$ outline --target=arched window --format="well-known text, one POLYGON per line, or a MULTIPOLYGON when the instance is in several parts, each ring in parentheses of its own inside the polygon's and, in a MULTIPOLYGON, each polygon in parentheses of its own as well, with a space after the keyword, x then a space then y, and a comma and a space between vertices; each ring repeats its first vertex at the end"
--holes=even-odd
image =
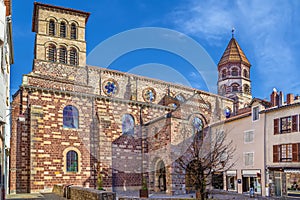
POLYGON ((78 155, 76 151, 72 150, 71 150, 67 152, 67 157, 66 155, 67 160, 66 163, 67 163, 66 167, 67 167, 66 171, 69 172, 78 172, 78 155))
POLYGON ((233 68, 231 72, 231 75, 234 76, 238 76, 238 69, 237 68, 233 68))
POLYGON ((244 93, 249 94, 250 94, 250 88, 248 84, 244 84, 244 93))
POLYGON ((226 69, 223 69, 221 75, 222 78, 225 78, 227 73, 226 69))
POLYGON ((55 24, 54 20, 50 20, 49 23, 49 34, 50 36, 54 36, 55 34, 55 24))
POLYGON ((133 135, 134 133, 134 117, 133 119, 132 115, 128 114, 124 114, 122 118, 122 133, 124 134, 128 134, 133 135))
POLYGON ((71 39, 77 39, 77 28, 75 23, 72 23, 71 26, 71 30, 70 35, 71 39))
POLYGON ((78 65, 78 59, 77 50, 75 48, 71 48, 69 52, 69 61, 70 65, 76 65, 74 66, 78 65))
POLYGON ((247 78, 249 78, 248 72, 245 68, 243 71, 243 76, 247 78))
POLYGON ((60 37, 65 38, 66 36, 66 23, 65 22, 61 22, 60 25, 60 37))
POLYGON ((194 133, 198 133, 198 132, 202 131, 203 127, 203 123, 201 119, 199 117, 195 117, 193 120, 192 124, 193 126, 194 133))
POLYGON ((226 93, 226 85, 222 85, 221 88, 221 92, 220 90, 221 94, 221 95, 225 95, 226 93))
POLYGON ((60 46, 59 49, 59 62, 65 64, 67 63, 67 52, 66 47, 62 46, 60 46))
POLYGON ((78 125, 79 117, 77 108, 73 106, 69 105, 65 107, 63 111, 63 127, 66 128, 73 128, 78 129, 78 125))
POLYGON ((47 58, 48 56, 48 61, 55 62, 56 62, 56 46, 54 44, 50 44, 48 47, 48 53, 47 58))
POLYGON ((156 184, 155 182, 155 186, 157 183, 157 185, 161 192, 162 191, 166 191, 166 170, 164 162, 162 160, 157 164, 156 175, 156 179, 158 180, 156 184))
POLYGON ((185 102, 185 97, 181 94, 179 94, 174 97, 181 103, 185 102))
POLYGON ((238 92, 238 86, 240 85, 236 84, 232 84, 231 88, 232 86, 232 92, 238 92))

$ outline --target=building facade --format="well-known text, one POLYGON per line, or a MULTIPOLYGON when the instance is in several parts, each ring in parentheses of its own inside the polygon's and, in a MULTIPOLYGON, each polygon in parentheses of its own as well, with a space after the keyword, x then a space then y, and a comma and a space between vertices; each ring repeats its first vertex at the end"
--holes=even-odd
POLYGON ((73 184, 95 188, 99 187, 99 176, 105 190, 121 191, 138 190, 146 183, 150 192, 164 192, 168 194, 183 194, 192 190, 187 171, 181 171, 176 160, 184 156, 188 162, 192 161, 188 154, 189 142, 194 132, 200 130, 212 134, 226 134, 228 139, 232 141, 236 151, 231 162, 233 166, 225 171, 216 171, 213 175, 213 187, 241 193, 253 192, 259 195, 292 195, 298 192, 300 151, 298 103, 292 95, 288 95, 286 103, 281 95, 274 91, 270 101, 253 98, 251 94, 250 63, 233 35, 226 48, 218 64, 218 95, 184 86, 113 70, 86 65, 86 45, 85 34, 86 26, 90 13, 36 2, 34 6, 32 31, 36 33, 33 66, 32 72, 23 76, 22 84, 18 92, 13 95, 10 170, 10 193, 50 191, 55 184, 73 184))
POLYGON ((270 194, 276 196, 300 196, 300 127, 299 123, 300 105, 300 100, 299 96, 294 97, 294 94, 287 94, 286 101, 284 101, 284 96, 282 92, 273 91, 271 95, 271 99, 273 107, 266 110, 262 111, 265 116, 266 138, 266 159, 267 180, 270 187, 270 194))
POLYGON ((12 35, 11 10, 11 1, 9 0, 2 1, 0 3, 0 65, 1 66, 0 73, 0 182, 1 194, 0 199, 4 199, 7 190, 8 180, 8 165, 10 130, 10 68, 13 63, 13 58, 12 35))
POLYGON ((232 161, 234 164, 231 168, 224 172, 221 180, 223 180, 222 189, 239 193, 249 193, 253 189, 254 194, 265 196, 267 191, 265 172, 265 154, 261 152, 265 152, 265 140, 264 126, 265 128, 264 114, 259 114, 259 111, 269 108, 271 104, 268 102, 260 99, 254 98, 250 103, 248 107, 238 110, 238 113, 234 116, 228 118, 220 124, 219 122, 212 126, 212 133, 224 132, 227 136, 228 140, 232 140, 235 151, 232 161))
POLYGON ((233 110, 233 100, 206 92, 183 86, 112 70, 85 65, 86 53, 85 28, 90 13, 39 3, 34 3, 33 30, 36 34, 34 63, 32 72, 23 76, 23 80, 19 90, 13 97, 10 179, 10 193, 50 191, 54 184, 72 184, 97 188, 97 179, 101 175, 104 188, 108 190, 123 191, 140 189, 145 181, 150 191, 163 191, 169 194, 182 194, 186 192, 185 183, 187 178, 178 172, 178 168, 174 159, 183 155, 187 147, 185 141, 195 129, 206 127, 213 121, 224 119, 223 110, 233 110))
MULTIPOLYGON (((300 169, 299 171, 300 156, 299 139, 300 141, 299 128, 299 118, 300 98, 292 94, 288 94, 285 101, 282 91, 278 93, 275 89, 270 96, 271 102, 255 98, 250 102, 250 106, 243 109, 239 109, 237 114, 228 118, 222 123, 217 123, 212 125, 213 132, 216 133, 223 131, 228 135, 229 140, 233 140, 233 144, 236 148, 236 152, 232 161, 235 163, 233 167, 222 173, 224 182, 220 185, 224 190, 233 191, 240 193, 250 193, 251 186, 255 194, 266 196, 300 196, 299 179, 300 169)), ((219 186, 221 183, 215 183, 214 187, 219 186)))

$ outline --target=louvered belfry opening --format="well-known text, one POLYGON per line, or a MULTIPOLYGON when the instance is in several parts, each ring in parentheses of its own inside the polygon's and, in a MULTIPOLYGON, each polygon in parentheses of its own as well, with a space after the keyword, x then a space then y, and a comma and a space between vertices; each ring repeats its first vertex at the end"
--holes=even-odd
POLYGON ((55 24, 54 20, 50 20, 49 23, 49 35, 54 36, 55 34, 55 24))
POLYGON ((59 49, 59 62, 65 64, 67 63, 67 51, 65 47, 63 46, 62 45, 59 49))
POLYGON ((52 44, 50 44, 48 48, 48 61, 55 62, 56 62, 56 46, 52 44))
POLYGON ((66 36, 66 23, 65 22, 61 22, 60 25, 60 37, 65 38, 66 36))
POLYGON ((70 65, 78 65, 78 61, 77 50, 75 48, 71 48, 69 54, 69 59, 70 65))
POLYGON ((72 23, 71 26, 71 34, 70 35, 71 39, 76 39, 77 37, 77 28, 75 23, 72 23))

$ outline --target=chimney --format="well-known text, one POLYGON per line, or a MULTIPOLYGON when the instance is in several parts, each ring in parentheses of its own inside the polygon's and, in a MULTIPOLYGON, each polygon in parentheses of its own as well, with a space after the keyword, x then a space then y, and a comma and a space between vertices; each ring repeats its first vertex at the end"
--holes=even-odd
POLYGON ((280 91, 279 94, 279 99, 278 106, 282 106, 284 103, 284 95, 282 91, 280 91))
POLYGON ((287 95, 287 102, 288 106, 289 104, 293 104, 294 102, 294 95, 290 93, 288 94, 287 95))
POLYGON ((275 88, 274 87, 272 94, 270 96, 271 101, 272 105, 272 107, 277 106, 278 106, 279 97, 277 92, 275 88))

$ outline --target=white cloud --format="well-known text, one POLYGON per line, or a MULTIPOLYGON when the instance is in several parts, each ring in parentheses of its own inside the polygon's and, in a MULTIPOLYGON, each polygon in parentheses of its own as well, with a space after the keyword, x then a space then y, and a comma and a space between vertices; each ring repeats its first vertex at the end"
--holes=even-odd
POLYGON ((233 23, 232 19, 228 12, 224 9, 227 5, 226 3, 222 3, 219 1, 211 0, 213 1, 191 1, 191 3, 181 9, 174 11, 173 15, 175 19, 175 23, 188 34, 194 34, 211 41, 216 41, 221 40, 224 33, 228 31, 228 27, 232 27, 233 23), (213 6, 217 4, 219 6, 213 6))
POLYGON ((224 45, 224 41, 228 41, 228 33, 231 27, 236 27, 239 39, 243 44, 242 48, 248 52, 252 53, 251 57, 254 59, 256 76, 264 82, 260 85, 264 88, 257 88, 261 94, 268 92, 268 88, 277 87, 289 93, 291 89, 300 89, 295 87, 293 83, 298 82, 300 77, 299 73, 292 73, 297 71, 296 60, 299 55, 300 38, 295 36, 300 35, 300 28, 299 24, 300 12, 300 2, 292 0, 288 1, 282 0, 267 0, 263 1, 259 0, 246 1, 242 0, 232 1, 227 0, 222 2, 214 0, 203 1, 191 0, 186 6, 177 8, 172 14, 175 24, 179 30, 208 41, 212 48, 221 44, 224 45))

